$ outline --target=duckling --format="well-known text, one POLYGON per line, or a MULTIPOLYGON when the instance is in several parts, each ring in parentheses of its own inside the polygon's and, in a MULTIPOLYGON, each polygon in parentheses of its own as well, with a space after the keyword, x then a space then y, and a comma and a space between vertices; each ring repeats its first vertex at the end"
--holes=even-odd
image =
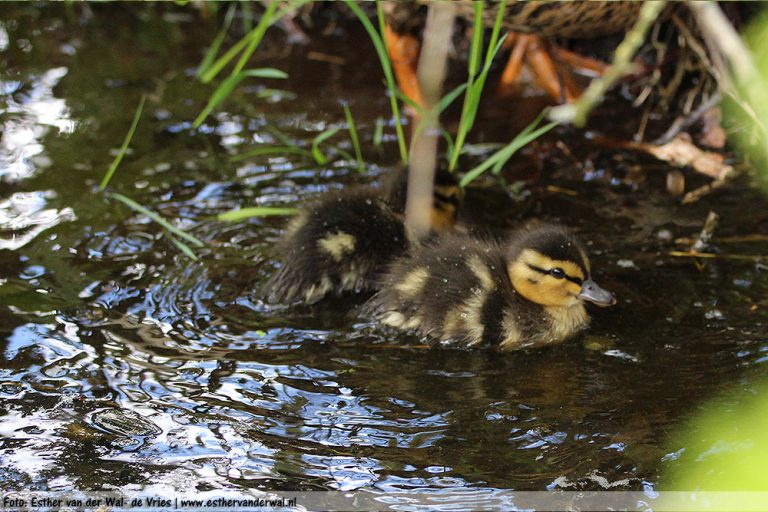
POLYGON ((509 350, 560 343, 587 327, 589 321, 585 301, 601 306, 611 306, 617 301, 612 293, 598 286, 590 277, 590 263, 583 245, 566 229, 557 225, 538 223, 520 229, 504 243, 481 240, 467 236, 447 236, 394 262, 382 280, 379 292, 371 298, 367 307, 384 324, 401 329, 413 330, 447 344, 454 343, 470 347, 487 345, 509 350))
MULTIPOLYGON (((406 168, 392 175, 381 191, 368 186, 327 193, 301 210, 297 217, 292 220, 275 248, 276 253, 281 255, 281 268, 265 285, 270 301, 286 303, 299 300, 307 304, 312 304, 329 295, 340 295, 345 292, 360 292, 373 290, 388 264, 408 250, 409 246, 417 242, 409 237, 404 224, 407 172, 406 168)), ((432 225, 434 234, 452 230, 457 220, 461 191, 453 175, 443 169, 438 169, 435 179, 432 225)))

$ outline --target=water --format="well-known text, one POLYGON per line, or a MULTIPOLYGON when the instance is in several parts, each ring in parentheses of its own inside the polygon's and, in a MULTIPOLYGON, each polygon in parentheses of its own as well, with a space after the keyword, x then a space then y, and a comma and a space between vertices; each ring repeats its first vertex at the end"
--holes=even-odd
MULTIPOLYGON (((492 182, 469 189, 467 219, 499 231, 533 216, 559 220, 577 229, 590 242, 597 279, 620 297, 618 307, 595 311, 589 336, 549 349, 509 354, 424 348, 418 340, 381 331, 356 313, 364 299, 351 298, 293 310, 263 304, 256 290, 274 269, 276 258, 270 251, 285 222, 278 218, 221 224, 213 216, 240 206, 297 204, 323 190, 374 180, 397 162, 397 151, 391 128, 380 151, 372 143, 376 118, 389 112, 374 54, 362 31, 342 27, 303 46, 290 47, 278 29, 270 33, 252 66, 275 66, 289 73, 288 81, 254 81, 239 90, 196 131, 189 127, 213 89, 194 80, 194 70, 218 25, 189 6, 4 4, 0 9, 1 120, 0 173, 0 490, 126 489, 151 483, 181 490, 237 489, 427 491, 449 497, 476 490, 477 500, 505 490, 656 489, 686 443, 673 432, 709 397, 734 384, 749 392, 768 358, 766 267, 752 262, 719 260, 698 269, 693 262, 668 256, 676 237, 695 236, 710 208, 722 214, 718 237, 767 232, 766 202, 747 176, 691 206, 681 206, 664 192, 665 165, 637 155, 603 148, 566 129, 525 151, 511 166, 509 178, 535 175, 512 199, 492 182), (299 155, 269 155, 233 163, 230 157, 275 140, 273 127, 306 145, 323 129, 344 123, 340 100, 349 101, 360 131, 369 173, 358 175, 354 163, 337 160, 322 167, 299 155), (95 190, 123 137, 142 92, 149 96, 139 130, 111 187, 171 219, 207 243, 196 262, 184 257, 152 222, 95 190), (309 51, 342 58, 344 65, 308 58, 309 51), (556 147, 561 138, 577 161, 556 147)), ((508 140, 529 119, 520 119, 536 100, 484 109, 476 137, 487 142, 508 140)), ((766 243, 720 244, 723 252, 762 254, 766 243)), ((617 116, 611 112, 594 122, 597 131, 617 116)), ((343 131, 334 140, 349 152, 343 131)))

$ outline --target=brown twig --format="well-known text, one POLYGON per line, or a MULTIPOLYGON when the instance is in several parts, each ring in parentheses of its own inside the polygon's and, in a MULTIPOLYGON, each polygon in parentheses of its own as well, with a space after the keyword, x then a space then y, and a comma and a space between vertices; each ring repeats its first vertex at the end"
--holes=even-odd
POLYGON ((646 34, 651 26, 655 22, 664 6, 664 1, 649 0, 644 2, 636 23, 626 34, 624 39, 617 47, 612 65, 606 71, 603 76, 592 81, 582 96, 573 104, 561 105, 551 109, 549 117, 554 121, 569 122, 578 127, 583 127, 590 112, 602 98, 607 90, 619 79, 633 72, 635 68, 632 59, 638 49, 642 44, 646 34))
POLYGON ((707 248, 719 223, 720 216, 715 211, 710 211, 705 221, 703 228, 690 248, 689 252, 699 252, 707 248))
POLYGON ((715 93, 709 98, 697 107, 698 108, 687 116, 678 116, 675 120, 663 135, 653 141, 654 145, 662 145, 667 143, 674 139, 681 132, 697 122, 703 117, 706 112, 721 102, 722 97, 719 93, 715 93))
POLYGON ((732 254, 698 253, 700 252, 671 251, 667 254, 674 257, 698 258, 711 259, 724 259, 759 262, 768 261, 768 256, 754 255, 732 254))

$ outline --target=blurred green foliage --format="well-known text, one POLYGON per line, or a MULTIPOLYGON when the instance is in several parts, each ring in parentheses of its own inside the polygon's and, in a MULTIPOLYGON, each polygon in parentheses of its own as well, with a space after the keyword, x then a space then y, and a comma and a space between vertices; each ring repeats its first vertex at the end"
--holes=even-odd
POLYGON ((750 385, 746 391, 742 386, 704 405, 701 411, 692 418, 673 439, 676 446, 671 446, 673 461, 668 469, 662 490, 689 491, 768 491, 768 382, 764 380, 757 386, 750 385))

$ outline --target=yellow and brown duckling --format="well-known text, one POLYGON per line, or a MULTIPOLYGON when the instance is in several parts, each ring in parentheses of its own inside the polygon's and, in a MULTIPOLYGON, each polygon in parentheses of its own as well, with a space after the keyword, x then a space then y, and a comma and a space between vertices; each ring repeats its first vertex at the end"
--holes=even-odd
MULTIPOLYGON (((297 217, 292 220, 275 249, 281 257, 281 269, 265 284, 270 302, 288 303, 298 301, 308 304, 314 303, 329 295, 337 296, 347 292, 360 292, 373 290, 389 263, 406 252, 412 243, 404 225, 407 169, 395 173, 380 191, 371 187, 359 187, 327 193, 301 210, 297 217)), ((453 175, 442 169, 436 173, 432 214, 433 233, 439 233, 452 229, 457 220, 461 191, 453 175)))
POLYGON ((521 229, 505 243, 483 241, 466 236, 447 236, 394 262, 382 280, 381 289, 368 303, 375 316, 385 324, 400 329, 413 330, 443 343, 467 346, 492 346, 504 350, 510 350, 559 343, 585 328, 590 323, 584 301, 603 306, 615 305, 616 299, 612 293, 598 286, 591 278, 589 260, 582 244, 565 228, 556 225, 537 223, 521 229))

